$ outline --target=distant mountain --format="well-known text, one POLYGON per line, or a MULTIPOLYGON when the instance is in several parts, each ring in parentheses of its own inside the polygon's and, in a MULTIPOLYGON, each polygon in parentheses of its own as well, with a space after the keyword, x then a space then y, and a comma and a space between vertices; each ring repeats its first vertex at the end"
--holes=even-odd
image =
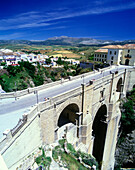
POLYGON ((77 45, 90 45, 99 44, 103 44, 107 43, 105 44, 112 43, 115 41, 107 40, 99 40, 91 38, 78 38, 63 36, 59 37, 56 37, 50 38, 46 41, 54 43, 59 42, 64 43, 62 44, 77 45))
POLYGON ((101 40, 90 38, 78 38, 72 37, 62 36, 60 37, 55 37, 49 38, 46 40, 0 40, 0 44, 16 44, 33 45, 64 45, 77 46, 90 45, 88 46, 95 45, 100 45, 117 44, 121 44, 121 45, 130 43, 131 44, 135 43, 135 40, 116 41, 108 40, 101 40))

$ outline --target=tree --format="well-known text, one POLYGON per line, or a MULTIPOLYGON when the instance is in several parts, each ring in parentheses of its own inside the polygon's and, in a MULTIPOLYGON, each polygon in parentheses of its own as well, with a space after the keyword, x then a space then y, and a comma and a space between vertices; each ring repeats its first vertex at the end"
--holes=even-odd
POLYGON ((6 62, 1 62, 1 66, 5 66, 6 64, 6 62))
POLYGON ((67 63, 64 63, 64 69, 67 70, 69 69, 69 67, 67 63))
POLYGON ((7 67, 7 71, 8 71, 10 75, 14 76, 21 71, 21 68, 18 66, 11 66, 11 65, 7 67))
POLYGON ((51 64, 51 59, 49 58, 46 59, 46 64, 51 64))
POLYGON ((63 60, 62 62, 61 58, 60 56, 56 62, 57 64, 62 65, 63 64, 63 60))
POLYGON ((34 78, 35 71, 35 67, 36 66, 32 65, 33 64, 27 61, 20 61, 22 62, 18 62, 20 66, 20 67, 22 71, 25 67, 25 69, 29 75, 33 78, 34 78))

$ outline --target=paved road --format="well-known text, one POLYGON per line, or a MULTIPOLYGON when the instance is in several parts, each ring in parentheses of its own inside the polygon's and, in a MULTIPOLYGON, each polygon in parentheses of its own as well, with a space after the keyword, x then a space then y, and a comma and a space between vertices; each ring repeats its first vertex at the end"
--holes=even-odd
MULTIPOLYGON (((41 102, 43 101, 45 97, 47 98, 55 96, 67 91, 68 91, 77 87, 81 86, 82 83, 88 83, 90 80, 95 79, 95 80, 100 78, 102 77, 110 74, 110 71, 117 71, 123 69, 124 69, 128 66, 115 66, 115 67, 102 72, 103 73, 99 72, 93 73, 93 74, 83 78, 83 77, 76 80, 72 80, 68 82, 63 83, 54 87, 51 87, 44 90, 39 91, 38 94, 38 101, 41 102)), ((36 94, 29 94, 19 98, 18 100, 11 99, 7 100, 7 98, 5 103, 3 98, 0 102, 0 115, 12 112, 16 112, 18 110, 19 113, 19 110, 27 108, 32 106, 36 104, 37 102, 37 98, 36 94)))

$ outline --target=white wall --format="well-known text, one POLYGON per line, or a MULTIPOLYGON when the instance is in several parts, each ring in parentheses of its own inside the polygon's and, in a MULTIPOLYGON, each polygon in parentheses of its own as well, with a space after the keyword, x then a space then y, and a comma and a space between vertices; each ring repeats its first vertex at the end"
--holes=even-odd
POLYGON ((110 65, 113 65, 114 64, 114 65, 120 65, 120 61, 121 61, 122 53, 123 50, 122 49, 108 49, 107 63, 109 63, 110 65), (112 57, 113 57, 113 60, 112 60, 112 57), (111 61, 113 61, 111 62, 111 61), (112 63, 112 62, 114 62, 112 63), (115 54, 116 53, 116 54, 115 54))
POLYGON ((26 157, 37 148, 39 147, 37 146, 41 146, 42 143, 40 131, 41 131, 40 127, 39 118, 38 116, 28 125, 29 122, 25 125, 29 126, 25 129, 22 128, 20 131, 20 134, 16 135, 15 136, 10 142, 11 142, 7 150, 3 151, 1 151, 2 153, 2 155, 9 170, 10 169, 12 170, 16 169, 17 165, 19 165, 20 162, 19 161, 25 157, 26 157))
POLYGON ((127 56, 128 53, 130 57, 131 56, 132 57, 127 59, 129 59, 129 65, 134 66, 135 66, 135 49, 124 49, 123 52, 122 64, 126 65, 125 64, 125 62, 127 58, 124 56, 127 56), (131 51, 128 51, 129 50, 131 51))

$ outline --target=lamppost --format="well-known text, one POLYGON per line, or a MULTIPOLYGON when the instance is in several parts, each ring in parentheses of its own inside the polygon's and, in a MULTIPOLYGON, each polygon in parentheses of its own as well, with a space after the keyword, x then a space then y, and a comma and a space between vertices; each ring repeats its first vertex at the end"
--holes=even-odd
POLYGON ((36 90, 35 89, 34 94, 36 94, 37 104, 37 109, 38 107, 38 90, 36 90))
POLYGON ((93 71, 95 70, 94 65, 94 63, 92 67, 93 71))
POLYGON ((17 90, 16 81, 15 84, 15 100, 17 100, 17 90))

